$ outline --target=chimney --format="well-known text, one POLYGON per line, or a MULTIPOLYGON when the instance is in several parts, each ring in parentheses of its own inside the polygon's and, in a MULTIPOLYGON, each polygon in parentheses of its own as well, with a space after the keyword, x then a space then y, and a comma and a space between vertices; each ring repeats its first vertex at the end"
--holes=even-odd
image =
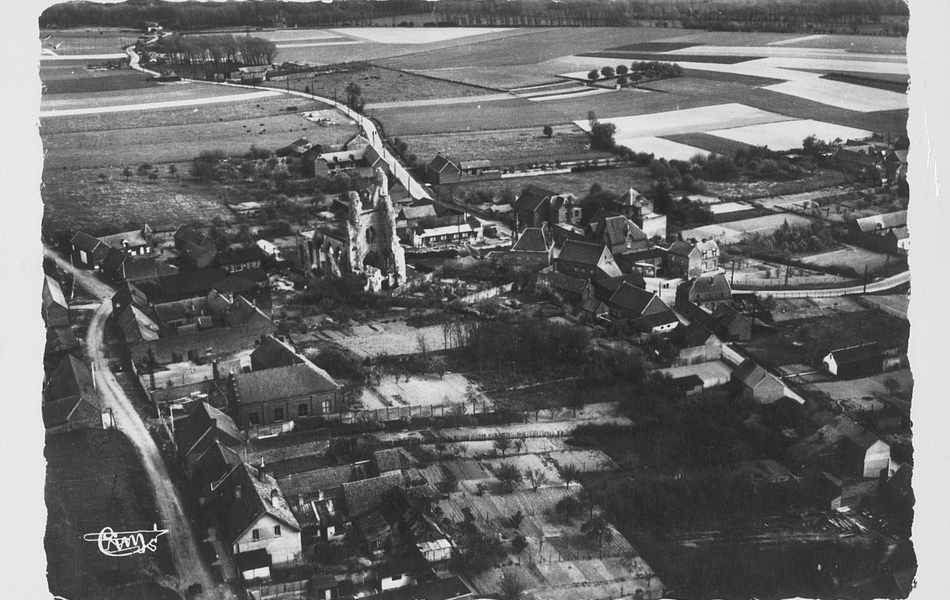
POLYGON ((259 481, 264 481, 266 472, 264 461, 263 457, 262 456, 260 465, 257 471, 259 481))
POLYGON ((217 359, 212 359, 212 380, 216 382, 219 380, 219 374, 218 363, 217 359))
POLYGON ((123 248, 128 248, 130 245, 128 241, 124 239, 121 241, 123 248))
POLYGON ((322 501, 325 499, 324 492, 323 490, 318 490, 318 495, 317 499, 318 501, 322 501))

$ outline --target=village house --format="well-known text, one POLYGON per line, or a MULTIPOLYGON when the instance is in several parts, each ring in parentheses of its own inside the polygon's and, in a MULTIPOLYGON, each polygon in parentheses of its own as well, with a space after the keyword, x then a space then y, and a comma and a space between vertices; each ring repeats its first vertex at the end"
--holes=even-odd
POLYGON ((46 328, 46 341, 44 351, 44 371, 48 376, 57 365, 68 355, 79 356, 80 343, 73 332, 71 328, 56 327, 46 328))
POLYGON ((85 428, 101 427, 100 418, 100 402, 90 369, 81 361, 71 355, 67 355, 51 373, 43 389, 42 413, 44 425, 48 433, 56 433, 85 428))
POLYGON ((181 225, 174 234, 174 246, 180 255, 182 266, 191 269, 200 269, 212 266, 218 251, 216 244, 206 236, 187 226, 181 225))
POLYGON ((545 224, 538 228, 527 228, 519 234, 512 248, 506 253, 497 253, 500 259, 517 267, 533 271, 538 271, 549 267, 553 259, 554 247, 554 241, 549 227, 545 224))
POLYGON ((254 355, 259 351, 270 358, 276 354, 273 350, 274 345, 286 345, 272 337, 252 354, 250 370, 231 373, 229 377, 229 390, 231 406, 231 413, 242 428, 253 428, 275 424, 291 424, 295 419, 333 414, 340 411, 340 385, 328 374, 307 359, 286 348, 291 356, 284 356, 278 360, 255 360, 254 355))
POLYGON ((716 273, 711 275, 703 276, 684 282, 677 287, 675 305, 680 310, 684 310, 688 303, 714 308, 720 304, 727 303, 732 299, 732 289, 724 274, 716 273))
POLYGON ((593 243, 603 243, 615 255, 646 250, 650 247, 649 240, 646 234, 631 220, 621 215, 602 209, 593 216, 585 229, 587 241, 593 243))
POLYGON ((838 148, 831 158, 832 163, 836 165, 841 172, 854 180, 871 185, 880 185, 885 175, 881 157, 876 154, 870 154, 846 148, 838 148))
POLYGON ((254 217, 260 215, 263 209, 263 205, 259 202, 255 201, 248 201, 234 204, 227 204, 228 208, 238 216, 246 218, 254 217))
POLYGON ((68 304, 58 281, 48 275, 44 277, 42 293, 42 316, 47 328, 69 327, 70 322, 68 304))
POLYGON ((438 153, 434 159, 426 166, 425 180, 430 183, 436 185, 459 182, 461 177, 461 172, 456 162, 449 158, 438 153))
POLYGON ((431 600, 472 600, 473 592, 458 574, 450 577, 423 582, 410 586, 405 586, 380 592, 374 595, 364 596, 364 600, 416 600, 420 599, 431 600))
POLYGON ((680 322, 669 306, 659 298, 656 294, 623 282, 617 289, 606 303, 609 309, 610 315, 614 320, 627 320, 631 327, 643 333, 663 333, 675 329, 680 322))
POLYGON ((771 404, 786 396, 784 384, 751 359, 746 359, 736 367, 732 374, 732 378, 739 386, 741 397, 745 400, 761 404, 771 404))
POLYGON ((525 187, 521 194, 513 205, 519 228, 525 228, 529 227, 538 228, 545 222, 552 226, 564 223, 575 224, 580 218, 580 208, 576 203, 576 198, 570 194, 558 194, 532 184, 525 187))
POLYGON ((262 335, 274 333, 277 329, 275 324, 255 306, 242 297, 212 292, 205 297, 155 305, 144 309, 131 304, 113 316, 124 339, 130 359, 137 368, 191 360, 196 361, 215 355, 225 354, 255 347, 262 335))
POLYGON ((822 367, 828 372, 842 379, 849 379, 866 377, 882 373, 884 358, 877 341, 860 344, 833 350, 822 359, 822 367))
POLYGON ((662 275, 668 260, 667 255, 667 250, 660 247, 653 247, 647 249, 616 255, 615 258, 620 268, 623 273, 638 273, 643 276, 656 278, 662 275))
POLYGON ((686 279, 692 279, 719 270, 719 248, 715 241, 705 239, 699 242, 693 241, 678 241, 673 243, 667 251, 669 275, 686 279))
POLYGON ((234 244, 217 253, 215 260, 218 267, 223 269, 229 273, 234 273, 247 270, 260 268, 263 256, 260 248, 256 245, 246 246, 239 244, 234 244))
POLYGON ((614 211, 626 217, 635 223, 644 233, 648 239, 658 238, 665 239, 667 234, 667 216, 654 212, 654 203, 631 187, 623 194, 611 202, 611 206, 614 211))
POLYGON ((446 225, 427 227, 419 224, 413 229, 408 230, 408 243, 415 248, 446 244, 472 243, 480 236, 482 229, 481 221, 473 217, 463 222, 459 217, 459 223, 446 225))
POLYGON ((166 262, 163 257, 150 255, 131 255, 114 248, 110 248, 101 264, 100 271, 119 284, 124 281, 137 282, 149 282, 158 280, 162 277, 178 273, 178 268, 166 262))
MULTIPOLYGON (((175 426, 175 435, 178 454, 184 464, 190 478, 196 478, 195 470, 198 462, 217 442, 229 448, 242 448, 246 443, 246 437, 227 414, 200 400, 186 417, 178 420, 175 426)), ((214 473, 219 476, 224 473, 214 473)))
POLYGON ((236 562, 240 560, 242 555, 257 551, 265 552, 271 566, 300 559, 302 551, 300 529, 275 479, 267 473, 264 464, 256 467, 242 462, 227 474, 217 487, 213 510, 220 520, 222 538, 227 544, 236 562))
POLYGON ((554 267, 556 272, 583 280, 622 276, 622 274, 612 254, 605 245, 585 242, 567 241, 554 261, 554 267))

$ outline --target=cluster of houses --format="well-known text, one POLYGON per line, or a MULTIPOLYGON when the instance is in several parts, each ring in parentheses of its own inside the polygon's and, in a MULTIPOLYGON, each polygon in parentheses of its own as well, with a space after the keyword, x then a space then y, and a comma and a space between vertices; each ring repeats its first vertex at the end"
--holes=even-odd
POLYGON ((871 142, 849 143, 835 150, 831 157, 832 163, 840 170, 854 181, 874 186, 891 185, 906 181, 907 161, 909 142, 906 137, 901 137, 893 143, 879 142, 871 142))
MULTIPOLYGON (((227 413, 199 401, 187 416, 179 419, 175 434, 176 451, 202 509, 201 519, 210 529, 219 552, 214 564, 226 581, 239 581, 247 588, 263 593, 272 589, 300 591, 325 600, 353 595, 383 600, 422 597, 437 600, 466 600, 473 592, 459 577, 449 574, 455 552, 454 545, 431 514, 430 506, 439 493, 426 479, 417 461, 401 447, 376 451, 368 461, 344 462, 325 445, 304 457, 269 460, 281 454, 261 440, 250 439, 227 413)), ((273 358, 283 353, 276 347, 267 352, 273 358)))

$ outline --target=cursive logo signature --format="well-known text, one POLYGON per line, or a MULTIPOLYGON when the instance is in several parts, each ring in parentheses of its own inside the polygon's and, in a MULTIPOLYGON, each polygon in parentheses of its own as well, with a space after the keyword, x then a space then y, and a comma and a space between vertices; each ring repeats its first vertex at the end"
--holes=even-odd
POLYGON ((148 551, 156 551, 158 537, 168 533, 167 529, 160 530, 153 524, 153 530, 142 530, 126 532, 117 532, 107 526, 97 533, 88 533, 83 536, 84 541, 96 542, 101 553, 107 556, 114 557, 129 556, 135 554, 143 554, 148 551))

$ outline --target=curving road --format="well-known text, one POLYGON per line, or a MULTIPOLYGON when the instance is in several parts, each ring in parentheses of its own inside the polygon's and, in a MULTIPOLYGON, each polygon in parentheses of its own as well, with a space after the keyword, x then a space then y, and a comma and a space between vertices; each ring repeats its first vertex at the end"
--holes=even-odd
POLYGON ((178 578, 180 591, 195 583, 199 583, 205 591, 199 598, 222 599, 230 597, 216 587, 210 572, 201 557, 198 542, 191 525, 191 521, 185 514, 178 491, 172 482, 161 455, 140 416, 110 369, 104 351, 104 330, 112 312, 111 297, 116 291, 88 271, 75 268, 49 248, 44 246, 44 255, 55 260, 60 268, 72 274, 76 282, 102 301, 89 326, 86 338, 87 352, 92 362, 95 381, 104 408, 112 411, 116 427, 130 439, 136 448, 149 479, 164 528, 169 530, 167 537, 178 578))
POLYGON ((758 296, 769 296, 776 298, 838 297, 842 296, 874 293, 888 290, 910 282, 910 271, 908 270, 887 278, 871 282, 866 285, 860 285, 843 287, 805 290, 765 289, 734 288, 734 291, 748 292, 752 291, 758 296))

